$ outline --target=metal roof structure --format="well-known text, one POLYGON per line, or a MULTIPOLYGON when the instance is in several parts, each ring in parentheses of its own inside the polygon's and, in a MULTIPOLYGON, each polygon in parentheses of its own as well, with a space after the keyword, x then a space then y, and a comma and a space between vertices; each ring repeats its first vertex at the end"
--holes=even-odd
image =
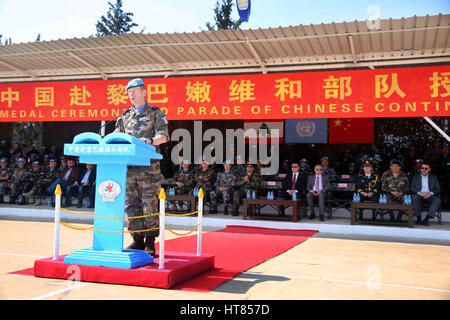
POLYGON ((185 76, 217 74, 256 73, 285 72, 308 70, 371 68, 405 65, 418 65, 450 62, 449 40, 450 36, 450 14, 440 14, 431 16, 415 16, 407 18, 304 25, 262 29, 205 31, 193 33, 180 33, 148 34, 132 33, 124 35, 36 42, 0 46, 0 82, 16 82, 119 78, 140 76, 151 77, 185 76))

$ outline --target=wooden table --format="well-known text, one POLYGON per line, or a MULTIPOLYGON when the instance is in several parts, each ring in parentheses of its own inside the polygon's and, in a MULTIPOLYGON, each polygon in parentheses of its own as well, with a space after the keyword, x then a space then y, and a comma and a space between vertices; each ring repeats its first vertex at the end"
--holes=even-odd
POLYGON ((191 209, 191 213, 192 212, 196 211, 196 197, 192 195, 184 194, 186 195, 166 195, 166 200, 171 201, 186 201, 190 202, 191 209))
POLYGON ((243 219, 254 218, 276 220, 291 220, 296 223, 300 219, 301 205, 301 199, 296 200, 274 199, 276 200, 260 199, 243 199, 243 219), (282 205, 287 206, 292 206, 293 210, 292 219, 289 217, 285 217, 278 215, 264 215, 258 214, 253 210, 255 205, 263 205, 278 206, 282 205))
POLYGON ((361 202, 357 203, 353 202, 351 204, 351 223, 353 226, 356 222, 357 214, 357 209, 368 209, 391 210, 398 210, 407 211, 408 215, 408 228, 412 228, 414 224, 413 221, 413 208, 412 204, 405 204, 385 203, 381 203, 361 202))

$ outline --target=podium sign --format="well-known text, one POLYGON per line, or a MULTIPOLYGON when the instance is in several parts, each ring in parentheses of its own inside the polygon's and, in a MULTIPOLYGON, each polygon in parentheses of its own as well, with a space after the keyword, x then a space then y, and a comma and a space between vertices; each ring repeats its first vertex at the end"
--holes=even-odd
POLYGON ((64 144, 64 155, 80 156, 80 163, 91 163, 97 165, 94 229, 93 236, 93 246, 90 248, 77 250, 65 257, 64 262, 68 263, 129 269, 152 263, 154 258, 142 250, 123 250, 123 235, 125 211, 126 178, 128 165, 143 166, 150 166, 150 159, 162 159, 161 155, 157 153, 155 148, 132 136, 122 133, 111 133, 103 138, 97 134, 88 132, 77 135, 74 139, 72 144, 64 144))

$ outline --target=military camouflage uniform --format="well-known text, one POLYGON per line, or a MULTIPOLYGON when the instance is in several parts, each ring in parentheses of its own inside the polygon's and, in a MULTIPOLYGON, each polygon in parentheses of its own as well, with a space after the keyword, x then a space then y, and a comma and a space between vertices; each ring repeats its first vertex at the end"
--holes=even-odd
MULTIPOLYGON (((164 178, 160 170, 160 161, 152 158, 150 167, 142 166, 128 166, 127 174, 126 195, 125 209, 128 217, 146 215, 159 212, 158 206, 161 183, 164 178)), ((122 132, 133 136, 137 138, 145 138, 149 139, 159 135, 165 135, 169 141, 168 127, 164 112, 158 108, 150 105, 146 102, 144 108, 138 113, 132 108, 118 119, 116 123, 116 132, 122 132)), ((129 220, 128 227, 129 231, 149 229, 155 228, 159 226, 159 216, 149 217, 129 220)), ((131 233, 134 240, 137 236, 142 238, 146 236, 155 237, 159 236, 159 229, 152 231, 148 231, 136 233, 131 233)), ((156 146, 156 152, 160 151, 156 146)))
POLYGON ((408 191, 409 185, 409 181, 406 174, 404 172, 400 171, 397 178, 394 177, 392 171, 388 168, 383 174, 381 178, 382 187, 382 191, 387 194, 388 203, 401 203, 403 198, 398 198, 392 195, 391 192, 394 191, 400 192, 404 194, 408 191))
POLYGON ((190 194, 193 189, 194 182, 194 178, 195 174, 193 169, 189 169, 185 171, 186 170, 182 169, 175 174, 174 178, 175 182, 182 182, 184 186, 180 187, 177 184, 175 187, 176 194, 190 194))
POLYGON ((45 197, 46 195, 46 190, 59 176, 59 172, 57 168, 55 168, 52 172, 51 168, 47 168, 49 169, 44 170, 44 173, 42 177, 37 180, 34 187, 36 196, 45 197))
POLYGON ((40 167, 37 171, 33 170, 29 171, 26 180, 23 190, 24 195, 26 194, 24 193, 32 192, 33 196, 36 192, 36 185, 37 181, 43 178, 45 174, 44 169, 43 171, 40 167))
POLYGON ((6 180, 0 180, 0 203, 3 203, 4 197, 8 188, 8 181, 9 181, 12 174, 12 170, 8 167, 4 167, 6 168, 0 168, 0 177, 2 178, 6 178, 6 180))
POLYGON ((21 195, 29 172, 26 168, 26 167, 22 168, 16 167, 13 171, 11 178, 12 182, 11 187, 11 200, 15 199, 19 196, 17 195, 21 195))
POLYGON ((260 188, 261 182, 261 177, 257 174, 254 173, 250 175, 246 174, 241 174, 236 183, 236 189, 233 196, 233 215, 238 215, 239 206, 243 198, 245 197, 248 190, 251 192, 254 190, 256 191, 260 188), (246 182, 245 179, 248 175, 250 181, 246 182))
POLYGON ((214 185, 214 189, 210 192, 211 202, 211 209, 212 213, 217 212, 217 200, 220 195, 222 196, 225 207, 225 213, 229 212, 228 211, 228 205, 230 202, 236 182, 236 177, 231 171, 225 171, 221 172, 217 175, 217 179, 214 185), (223 191, 219 190, 220 187, 224 187, 227 189, 223 191))
POLYGON ((242 174, 246 174, 246 169, 245 165, 234 165, 230 170, 238 179, 242 174))
POLYGON ((198 170, 194 177, 194 187, 201 188, 202 188, 205 195, 210 193, 212 188, 213 182, 214 184, 215 174, 216 174, 213 169, 209 168, 206 170, 198 170))

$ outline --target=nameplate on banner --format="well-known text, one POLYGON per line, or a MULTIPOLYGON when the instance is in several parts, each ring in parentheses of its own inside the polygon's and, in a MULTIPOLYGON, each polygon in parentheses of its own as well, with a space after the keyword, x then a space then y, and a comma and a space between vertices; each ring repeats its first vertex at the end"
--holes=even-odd
POLYGON ((348 184, 347 186, 347 183, 338 183, 338 188, 347 188, 348 184))

